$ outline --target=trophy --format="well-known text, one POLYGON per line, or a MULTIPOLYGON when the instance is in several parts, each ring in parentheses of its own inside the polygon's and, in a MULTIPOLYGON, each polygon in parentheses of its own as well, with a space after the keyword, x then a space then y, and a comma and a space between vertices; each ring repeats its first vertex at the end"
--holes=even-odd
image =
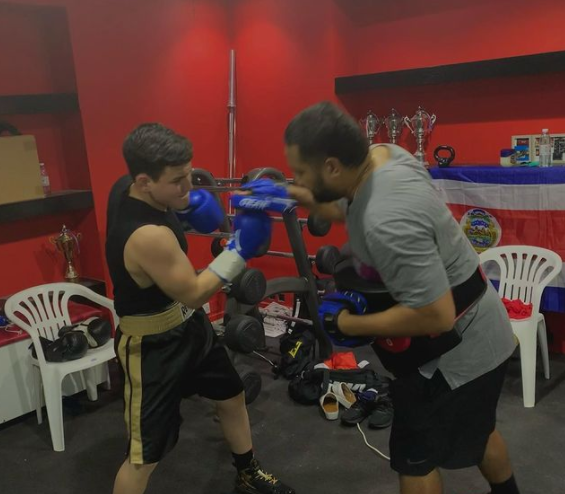
POLYGON ((391 114, 384 119, 385 127, 386 125, 389 140, 392 144, 396 144, 398 139, 402 133, 404 122, 404 118, 393 108, 391 114))
POLYGON ((80 233, 76 234, 63 225, 61 233, 56 237, 51 237, 50 239, 51 243, 55 245, 58 251, 62 253, 64 256, 66 263, 65 279, 71 281, 77 279, 79 276, 73 262, 79 252, 79 241, 81 237, 80 233))
POLYGON ((372 144, 374 138, 378 133, 382 124, 382 122, 372 111, 368 111, 366 118, 361 119, 359 122, 363 129, 364 129, 370 145, 372 144))
POLYGON ((414 155, 418 161, 426 167, 429 166, 425 157, 424 144, 427 138, 432 131, 434 125, 436 120, 436 115, 431 115, 420 106, 412 118, 405 117, 404 121, 416 139, 417 145, 417 149, 414 155))

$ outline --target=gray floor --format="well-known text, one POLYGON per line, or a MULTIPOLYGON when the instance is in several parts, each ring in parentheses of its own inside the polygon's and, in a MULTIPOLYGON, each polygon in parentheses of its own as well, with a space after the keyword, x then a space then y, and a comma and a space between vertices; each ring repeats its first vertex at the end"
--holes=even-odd
MULTIPOLYGON (((388 494, 398 492, 396 476, 387 465, 365 446, 358 431, 322 419, 317 407, 306 407, 294 403, 286 396, 287 381, 271 379, 269 366, 258 361, 253 364, 264 373, 264 389, 260 397, 249 409, 257 455, 266 466, 294 487, 299 494, 360 493, 388 494)), ((47 422, 39 427, 33 414, 0 427, 0 494, 110 494, 115 472, 123 460, 124 434, 120 399, 115 391, 103 391, 98 402, 90 404, 83 395, 77 399, 83 413, 65 415, 66 452, 52 452, 47 422)), ((511 362, 499 408, 499 427, 508 442, 522 494, 563 494, 565 490, 565 426, 565 357, 551 356, 552 379, 546 382, 538 373, 537 407, 525 410, 522 405, 519 360, 511 362)), ((160 464, 146 493, 221 494, 230 492, 234 475, 230 454, 225 445, 209 404, 192 398, 183 404, 184 423, 178 447, 160 464)), ((488 486, 475 469, 444 472, 445 494, 481 494, 488 492, 488 486)), ((369 442, 387 452, 388 431, 367 431, 369 442)))

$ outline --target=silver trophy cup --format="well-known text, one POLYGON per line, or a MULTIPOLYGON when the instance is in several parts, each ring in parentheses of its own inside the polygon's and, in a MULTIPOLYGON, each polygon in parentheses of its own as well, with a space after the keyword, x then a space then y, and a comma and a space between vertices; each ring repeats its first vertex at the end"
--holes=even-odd
POLYGON ((420 106, 412 118, 405 117, 404 122, 414 136, 417 144, 417 149, 414 155, 418 161, 427 167, 429 166, 425 154, 425 143, 432 131, 436 120, 436 114, 431 115, 420 106))
POLYGON ((381 127, 382 123, 381 119, 375 115, 372 111, 368 111, 367 116, 359 121, 360 125, 364 130, 370 145, 372 144, 375 137, 378 133, 381 127))
POLYGON ((385 118, 384 117, 384 122, 387 129, 388 138, 390 143, 396 144, 399 138, 402 133, 404 124, 404 118, 393 108, 391 114, 385 118))

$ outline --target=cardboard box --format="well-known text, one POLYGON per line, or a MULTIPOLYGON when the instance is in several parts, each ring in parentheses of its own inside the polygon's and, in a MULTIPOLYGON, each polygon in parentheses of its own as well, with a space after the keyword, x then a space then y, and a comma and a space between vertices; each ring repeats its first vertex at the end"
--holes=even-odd
POLYGON ((0 137, 0 205, 45 197, 43 190, 35 137, 30 135, 0 137))

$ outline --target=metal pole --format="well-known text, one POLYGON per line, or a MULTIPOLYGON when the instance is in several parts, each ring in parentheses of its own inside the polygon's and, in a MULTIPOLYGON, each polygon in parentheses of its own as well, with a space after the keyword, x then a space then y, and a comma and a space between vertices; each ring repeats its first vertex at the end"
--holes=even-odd
MULTIPOLYGON (((236 171, 236 153, 235 149, 236 141, 236 80, 235 72, 236 68, 235 50, 230 50, 229 84, 228 113, 228 151, 229 179, 234 179, 236 171)), ((229 212, 232 213, 232 207, 230 202, 229 207, 229 212)))
MULTIPOLYGON (((283 217, 299 276, 305 279, 307 288, 304 298, 309 314, 318 314, 318 290, 315 278, 311 269, 311 261, 307 253, 305 244, 302 237, 301 225, 296 220, 296 214, 294 211, 289 213, 284 213, 283 217)), ((328 358, 332 352, 332 344, 329 338, 323 329, 321 321, 316 318, 313 322, 312 329, 318 342, 319 348, 319 356, 324 359, 328 358)))

